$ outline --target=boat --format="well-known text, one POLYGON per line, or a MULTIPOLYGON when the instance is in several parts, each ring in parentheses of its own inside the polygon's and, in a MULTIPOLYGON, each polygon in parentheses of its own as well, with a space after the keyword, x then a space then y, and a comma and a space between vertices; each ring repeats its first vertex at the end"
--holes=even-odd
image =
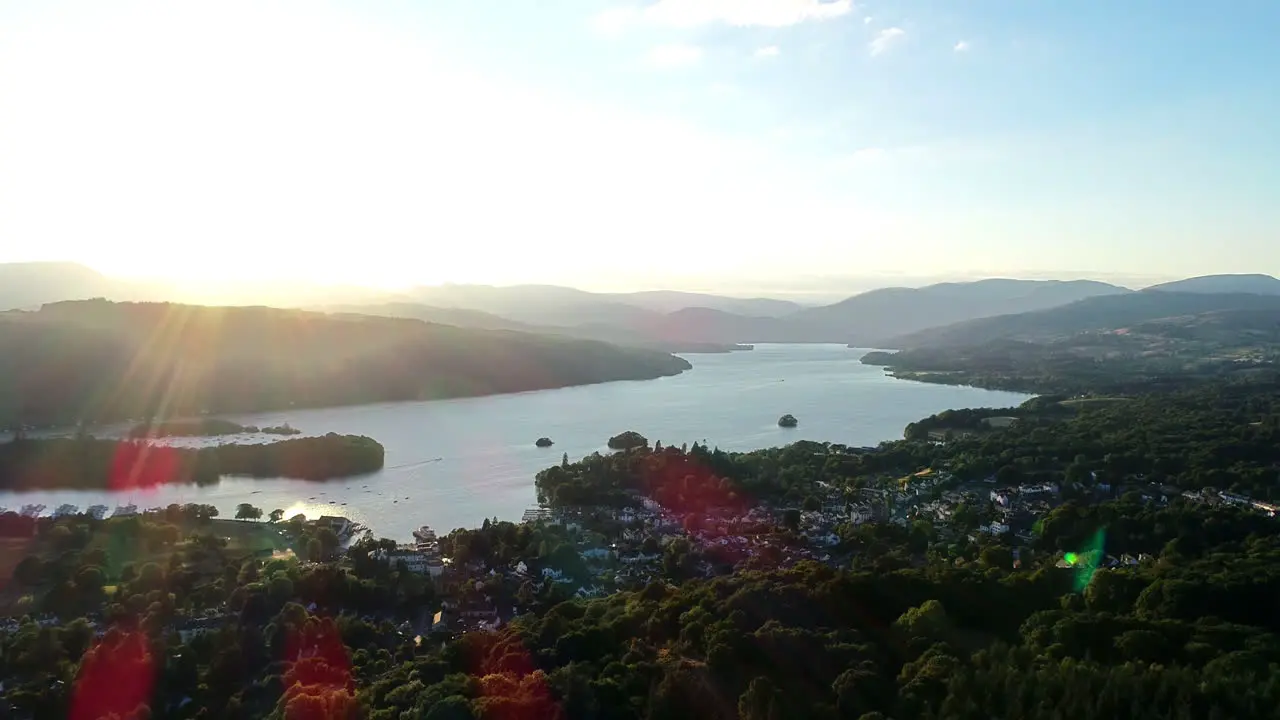
POLYGON ((415 539, 422 543, 434 543, 437 539, 436 534, 429 526, 425 525, 412 532, 412 534, 415 539))

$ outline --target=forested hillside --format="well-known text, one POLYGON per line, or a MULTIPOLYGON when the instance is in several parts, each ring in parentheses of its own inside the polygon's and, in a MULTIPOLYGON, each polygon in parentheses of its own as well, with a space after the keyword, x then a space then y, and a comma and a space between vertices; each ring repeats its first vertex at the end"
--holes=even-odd
POLYGON ((466 329, 407 320, 324 314, 256 307, 239 308, 87 301, 51 304, 36 313, 0 313, 0 427, 208 413, 250 412, 284 408, 481 395, 676 374, 689 367, 687 361, 662 353, 617 347, 602 343, 513 332, 466 329))

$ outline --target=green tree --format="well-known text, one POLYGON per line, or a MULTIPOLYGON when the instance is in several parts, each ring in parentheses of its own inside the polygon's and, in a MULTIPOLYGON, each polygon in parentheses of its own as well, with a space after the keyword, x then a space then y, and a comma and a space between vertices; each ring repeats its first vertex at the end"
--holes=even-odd
POLYGON ((269 517, 269 522, 276 523, 280 521, 283 518, 285 510, 281 509, 275 509, 270 512, 269 517))
POLYGON ((755 677, 740 697, 738 703, 738 712, 741 720, 780 720, 787 716, 781 691, 768 677, 755 677))
POLYGON ((801 514, 800 510, 793 508, 789 508, 784 511, 782 517, 783 526, 790 530, 795 531, 800 527, 801 519, 801 514))
POLYGON ((248 503, 242 503, 237 506, 235 518, 239 520, 256 520, 261 518, 263 514, 262 510, 248 503))

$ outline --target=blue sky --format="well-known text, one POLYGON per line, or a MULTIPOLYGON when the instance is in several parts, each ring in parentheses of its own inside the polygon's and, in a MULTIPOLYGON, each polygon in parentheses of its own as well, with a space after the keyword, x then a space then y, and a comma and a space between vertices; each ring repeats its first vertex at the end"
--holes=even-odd
POLYGON ((343 2, 0 2, 0 260, 75 259, 118 274, 241 280, 278 277, 391 285, 418 282, 559 282, 599 288, 652 286, 742 290, 797 285, 834 276, 1094 275, 1160 277, 1222 272, 1280 272, 1280 142, 1276 139, 1279 3, 1101 2, 754 0, 562 0, 343 2))

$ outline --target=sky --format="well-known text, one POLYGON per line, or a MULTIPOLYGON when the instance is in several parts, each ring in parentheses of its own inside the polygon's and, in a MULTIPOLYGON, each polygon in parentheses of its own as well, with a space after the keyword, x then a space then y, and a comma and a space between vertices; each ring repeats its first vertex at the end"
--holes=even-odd
POLYGON ((1280 272, 1280 141, 1277 137, 1280 2, 925 0, 375 0, 0 1, 0 261, 73 260, 114 275, 198 282, 296 280, 391 287, 446 282, 571 284, 591 289, 792 287, 839 276, 1175 277, 1220 272, 1280 272))

